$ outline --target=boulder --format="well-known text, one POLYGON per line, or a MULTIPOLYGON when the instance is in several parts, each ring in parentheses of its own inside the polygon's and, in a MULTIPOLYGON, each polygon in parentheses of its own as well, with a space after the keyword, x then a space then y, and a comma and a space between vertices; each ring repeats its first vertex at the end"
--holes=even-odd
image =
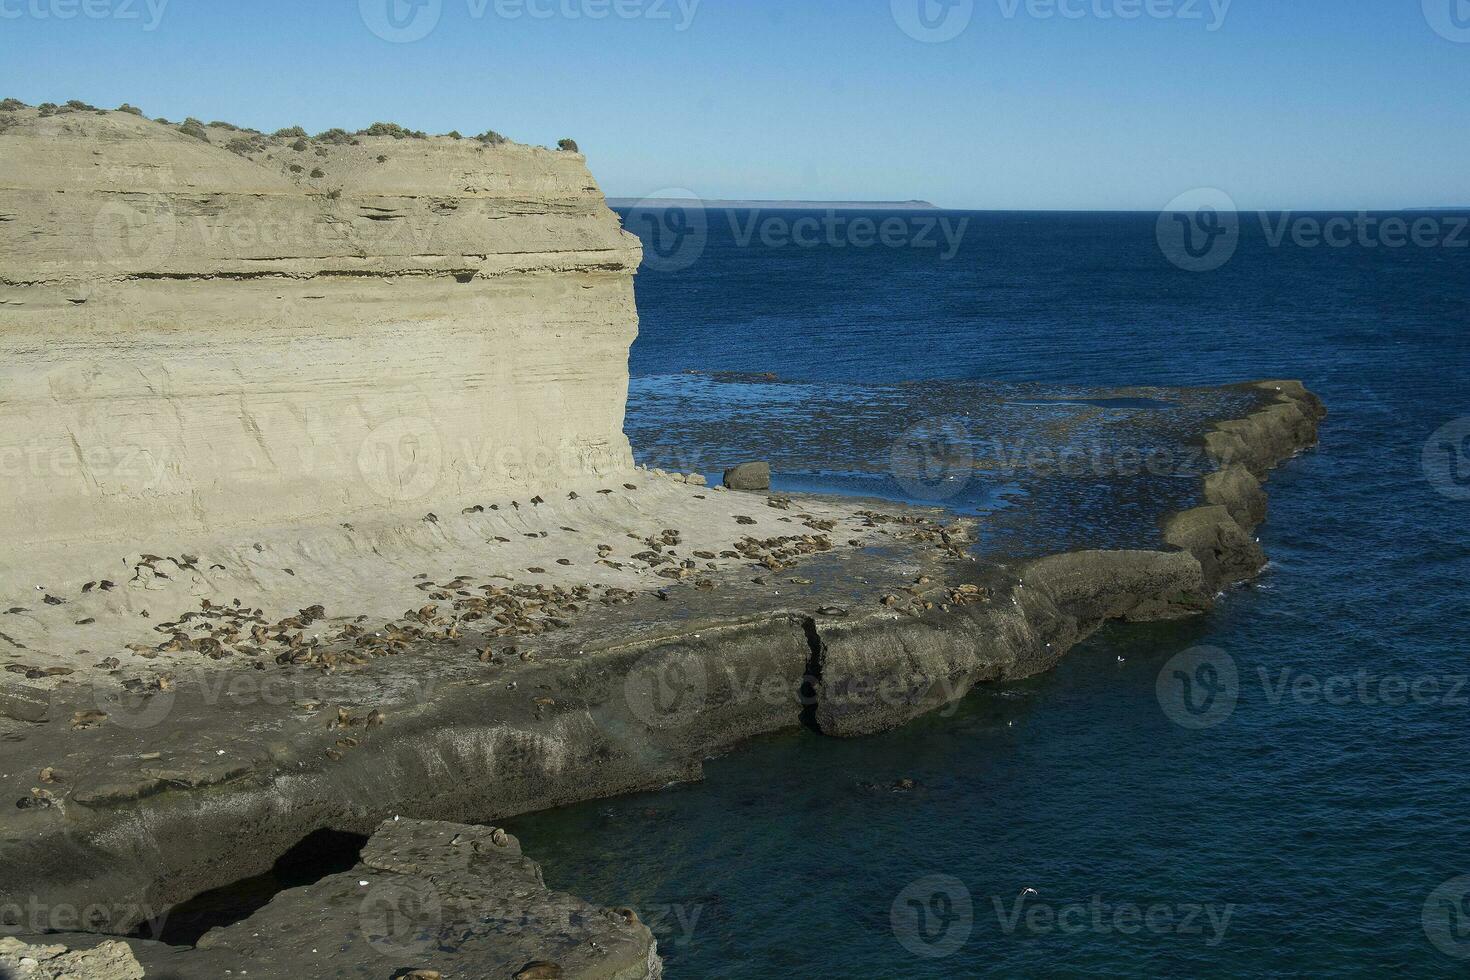
POLYGON ((762 491, 769 490, 771 486, 770 467, 766 461, 743 463, 725 471, 723 482, 728 489, 750 491, 762 491))

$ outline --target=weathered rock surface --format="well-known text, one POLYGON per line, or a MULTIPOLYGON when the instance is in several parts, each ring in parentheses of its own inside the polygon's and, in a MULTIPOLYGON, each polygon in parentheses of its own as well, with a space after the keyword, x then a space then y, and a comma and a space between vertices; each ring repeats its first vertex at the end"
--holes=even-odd
POLYGON ((579 154, 469 140, 362 137, 292 149, 293 139, 261 139, 235 152, 125 112, 71 112, 45 117, 25 108, 0 135, 0 461, 7 491, 0 499, 0 584, 37 584, 36 570, 97 553, 99 544, 236 529, 422 515, 449 502, 545 490, 632 470, 623 428, 628 350, 638 328, 631 284, 641 248, 609 209, 579 154))
POLYGON ((771 473, 769 464, 765 462, 750 462, 740 464, 725 471, 722 484, 729 489, 744 491, 760 491, 769 490, 771 483, 771 473))
POLYGON ((1262 404, 1244 419, 1223 421, 1205 436, 1206 452, 1222 468, 1204 479, 1202 493, 1212 503, 1165 518, 1162 536, 1170 551, 1075 552, 1027 561, 1008 582, 991 582, 997 602, 953 607, 942 615, 892 626, 871 620, 831 627, 819 623, 817 724, 828 734, 853 737, 894 727, 961 697, 979 682, 1023 678, 1052 667, 1069 648, 1110 620, 1160 620, 1192 615, 1210 608, 1218 591, 1256 575, 1267 561, 1252 532, 1267 510, 1261 485, 1270 468, 1316 442, 1317 424, 1326 415, 1319 400, 1298 383, 1272 381, 1249 386, 1262 394, 1262 404))
POLYGON ((658 980, 663 970, 652 934, 631 909, 602 909, 546 888, 539 866, 523 855, 518 841, 500 829, 398 819, 386 821, 369 841, 356 868, 277 894, 267 905, 240 922, 209 931, 192 950, 141 940, 107 941, 76 935, 46 937, 33 946, 11 937, 0 938, 0 976, 22 980, 139 980, 145 977, 205 978, 239 974, 271 980, 305 977, 374 980, 433 970, 445 978, 511 978, 532 962, 553 965, 564 980, 658 980))
POLYGON ((447 977, 509 978, 531 962, 554 963, 567 980, 642 980, 662 976, 653 936, 632 911, 595 908, 576 898, 547 890, 539 866, 523 855, 517 839, 492 828, 407 820, 389 820, 371 838, 356 868, 277 895, 266 907, 240 923, 208 932, 197 945, 201 951, 228 950, 251 963, 250 975, 379 978, 415 969, 435 969, 447 977))
POLYGON ((145 971, 125 942, 106 941, 74 949, 64 943, 49 942, 42 938, 32 945, 10 936, 0 936, 0 976, 7 980, 143 980, 145 971))

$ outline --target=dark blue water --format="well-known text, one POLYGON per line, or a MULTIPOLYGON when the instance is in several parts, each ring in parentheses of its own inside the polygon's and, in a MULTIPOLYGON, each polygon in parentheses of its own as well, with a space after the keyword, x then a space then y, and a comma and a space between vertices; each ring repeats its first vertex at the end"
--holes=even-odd
MULTIPOLYGON (((655 927, 672 977, 1235 976, 1465 975, 1470 969, 1470 878, 1470 792, 1470 530, 1470 428, 1435 432, 1470 413, 1470 248, 1453 215, 1436 215, 1437 244, 1274 245, 1255 216, 1245 216, 1237 252, 1218 269, 1190 273, 1167 261, 1152 216, 1104 214, 972 214, 958 250, 855 245, 839 236, 812 247, 740 241, 723 213, 711 213, 707 245, 687 268, 645 270, 638 283, 642 333, 634 349, 630 431, 648 430, 661 400, 638 396, 690 383, 682 371, 771 372, 801 388, 813 410, 841 413, 826 388, 938 379, 1026 384, 1072 399, 1092 387, 1199 385, 1268 377, 1302 378, 1331 408, 1319 448, 1285 465, 1271 480, 1272 518, 1260 534, 1274 564, 1258 584, 1232 593, 1213 614, 1181 625, 1109 627, 1045 678, 978 691, 954 711, 875 738, 842 742, 804 733, 762 739, 708 765, 705 783, 523 818, 515 827, 554 886, 606 903, 635 905, 655 927), (1229 716, 1202 730, 1178 725, 1172 657, 1196 647, 1238 679, 1217 689, 1229 716), (901 778, 917 781, 908 793, 885 789, 901 778)), ((787 476, 833 485, 865 476, 840 468, 787 476)))

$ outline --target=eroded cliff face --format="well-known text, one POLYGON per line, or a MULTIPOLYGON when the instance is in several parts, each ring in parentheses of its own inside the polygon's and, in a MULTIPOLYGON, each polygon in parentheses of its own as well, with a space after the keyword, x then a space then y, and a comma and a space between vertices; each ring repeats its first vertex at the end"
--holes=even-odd
POLYGON ((637 239, 622 230, 579 154, 473 140, 361 137, 341 142, 254 138, 225 149, 229 131, 208 130, 214 144, 129 113, 80 111, 46 117, 22 108, 0 134, 0 496, 0 577, 22 575, 29 557, 106 541, 146 542, 254 527, 337 522, 365 516, 413 519, 469 501, 556 489, 633 468, 623 430, 628 350, 638 327, 631 282, 641 256, 637 239))

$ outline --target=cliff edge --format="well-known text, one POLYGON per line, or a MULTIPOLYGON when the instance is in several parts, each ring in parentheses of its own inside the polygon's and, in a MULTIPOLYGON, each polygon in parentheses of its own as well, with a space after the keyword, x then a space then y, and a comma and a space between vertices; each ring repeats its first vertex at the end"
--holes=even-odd
POLYGON ((116 541, 379 516, 413 518, 462 500, 552 489, 633 469, 623 425, 629 348, 638 327, 631 282, 642 255, 638 240, 624 232, 578 153, 479 140, 382 135, 266 136, 211 125, 200 136, 123 111, 43 111, 20 106, 0 126, 0 464, 5 482, 0 580, 26 581, 43 556, 116 541))

